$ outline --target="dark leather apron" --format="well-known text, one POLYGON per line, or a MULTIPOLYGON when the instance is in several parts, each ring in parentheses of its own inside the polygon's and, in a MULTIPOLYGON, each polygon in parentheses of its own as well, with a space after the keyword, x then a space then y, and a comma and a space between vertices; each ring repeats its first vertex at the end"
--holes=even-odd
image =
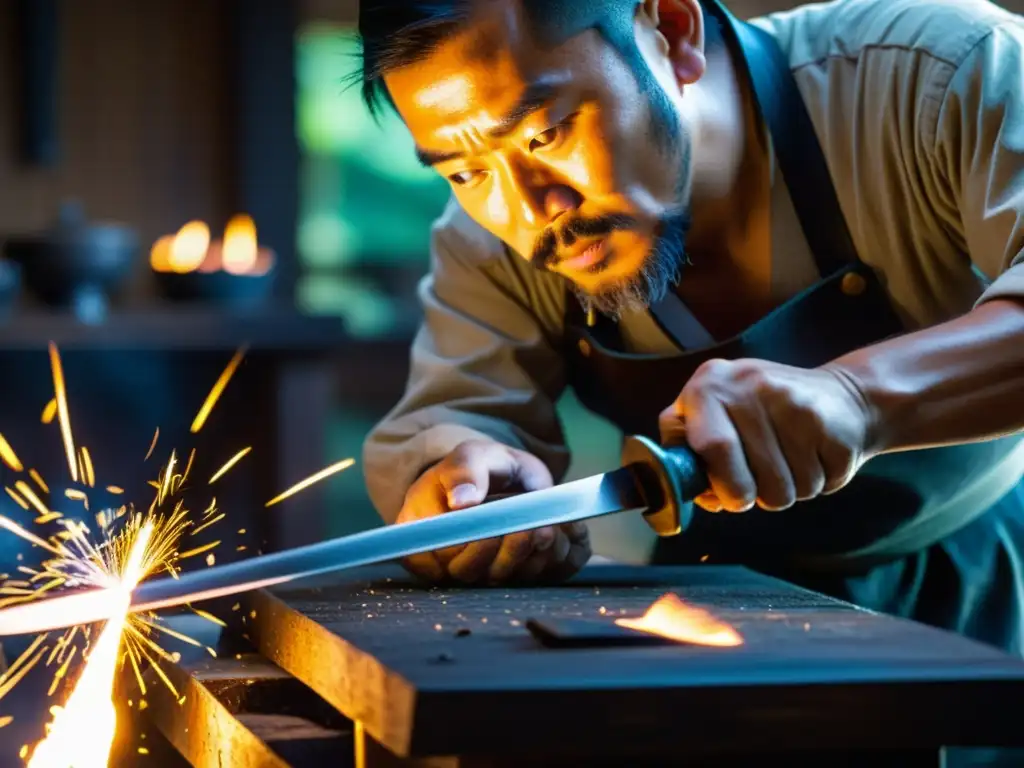
MULTIPOLYGON (((1010 484, 1001 499, 978 509, 944 509, 945 528, 928 517, 959 491, 976 469, 989 467, 1020 445, 1016 438, 881 456, 869 461, 841 493, 798 504, 784 512, 708 513, 696 508, 691 528, 676 538, 659 540, 654 555, 655 563, 740 562, 854 603, 948 628, 1014 651, 1021 651, 1022 562, 1020 545, 1024 540, 1024 488, 1010 484), (927 530, 941 531, 928 541, 927 530)), ((762 117, 771 132, 775 154, 822 279, 731 340, 713 343, 674 292, 649 312, 680 351, 669 356, 625 354, 615 322, 599 316, 588 326, 583 310, 570 293, 566 321, 566 341, 570 384, 583 404, 627 433, 658 437, 658 414, 674 401, 692 373, 709 358, 756 358, 808 368, 905 331, 876 274, 858 259, 811 122, 783 54, 769 34, 736 19, 714 2, 705 6, 720 19, 727 42, 743 54, 762 117)))

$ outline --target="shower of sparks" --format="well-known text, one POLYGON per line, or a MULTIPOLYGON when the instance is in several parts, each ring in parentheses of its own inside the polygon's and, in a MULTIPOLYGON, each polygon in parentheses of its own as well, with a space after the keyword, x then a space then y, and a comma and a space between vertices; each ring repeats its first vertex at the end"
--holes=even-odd
POLYGON ((52 707, 53 719, 47 727, 47 734, 34 751, 28 763, 28 768, 65 768, 69 766, 84 768, 103 768, 108 764, 116 730, 116 708, 112 698, 119 651, 127 624, 131 592, 144 575, 145 557, 153 529, 152 524, 147 522, 135 530, 127 545, 127 553, 119 571, 117 583, 108 594, 111 614, 96 642, 91 648, 84 669, 65 705, 52 707))
MULTIPOLYGON (((36 665, 54 669, 49 696, 67 688, 75 661, 87 660, 63 708, 57 707, 46 738, 35 749, 29 768, 68 764, 51 762, 71 733, 75 744, 82 732, 96 733, 89 746, 100 757, 94 765, 105 766, 113 733, 105 731, 112 715, 103 704, 81 709, 84 698, 98 703, 106 695, 105 668, 131 668, 142 696, 148 692, 142 671, 148 667, 179 701, 179 694, 159 663, 178 660, 159 643, 161 634, 200 648, 203 644, 164 625, 152 610, 129 611, 129 594, 137 583, 162 575, 178 578, 186 561, 199 556, 212 566, 219 541, 201 545, 193 537, 225 519, 214 498, 196 515, 180 496, 189 478, 195 456, 194 448, 182 466, 181 457, 173 450, 150 484, 155 492, 147 507, 136 508, 132 503, 98 509, 93 516, 96 526, 72 519, 56 508, 70 500, 88 514, 91 495, 98 487, 115 496, 125 493, 121 486, 100 484, 90 451, 84 445, 76 447, 71 427, 63 369, 56 345, 48 345, 55 396, 46 404, 40 420, 47 425, 57 420, 74 488, 48 482, 34 469, 26 469, 8 440, 0 434, 0 461, 13 472, 23 475, 3 489, 18 506, 33 516, 33 524, 46 528, 39 534, 0 514, 0 529, 42 549, 46 558, 37 567, 17 566, 17 574, 0 574, 0 614, 14 606, 42 601, 68 590, 86 590, 102 609, 97 615, 111 617, 98 634, 94 625, 73 625, 61 634, 50 632, 40 633, 0 677, 0 702, 36 665)), ((192 434, 199 433, 244 357, 243 347, 232 358, 206 398, 191 427, 192 434)), ((354 464, 349 458, 312 475, 266 503, 269 507, 354 464)), ((217 482, 252 450, 249 446, 239 451, 210 478, 208 485, 217 482)), ((205 611, 188 606, 196 615, 222 627, 225 622, 205 611)), ((155 452, 160 431, 155 430, 145 461, 155 452)), ((0 728, 10 724, 13 716, 0 712, 0 728)))

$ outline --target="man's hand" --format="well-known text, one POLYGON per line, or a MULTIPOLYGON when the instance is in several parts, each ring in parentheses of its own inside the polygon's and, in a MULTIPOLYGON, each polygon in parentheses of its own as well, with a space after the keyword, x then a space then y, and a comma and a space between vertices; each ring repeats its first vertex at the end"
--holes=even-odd
POLYGON ((758 360, 711 360, 701 366, 685 386, 675 403, 660 415, 660 430, 664 444, 685 442, 704 460, 712 489, 695 502, 708 511, 744 512, 756 505, 768 510, 782 510, 799 501, 834 492, 846 485, 862 464, 871 456, 874 428, 871 409, 852 381, 839 370, 828 367, 806 370, 758 360))
MULTIPOLYGON (((435 583, 453 580, 463 583, 493 583, 513 581, 559 580, 570 577, 585 564, 591 553, 587 529, 583 522, 509 535, 409 557, 402 562, 414 574, 435 583)), ((443 460, 425 472, 408 491, 395 524, 407 522, 477 505, 490 494, 532 491, 552 487, 553 481, 548 468, 534 455, 491 441, 468 441, 461 444, 443 460)))

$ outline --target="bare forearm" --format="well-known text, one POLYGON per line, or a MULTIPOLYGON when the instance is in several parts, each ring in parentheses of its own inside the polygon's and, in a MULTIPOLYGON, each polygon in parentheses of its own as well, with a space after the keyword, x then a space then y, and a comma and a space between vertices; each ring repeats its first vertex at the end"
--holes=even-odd
POLYGON ((961 318, 856 351, 834 360, 828 367, 845 375, 863 396, 874 417, 873 452, 887 452, 984 440, 1024 430, 1024 302, 998 300, 985 303, 961 318))

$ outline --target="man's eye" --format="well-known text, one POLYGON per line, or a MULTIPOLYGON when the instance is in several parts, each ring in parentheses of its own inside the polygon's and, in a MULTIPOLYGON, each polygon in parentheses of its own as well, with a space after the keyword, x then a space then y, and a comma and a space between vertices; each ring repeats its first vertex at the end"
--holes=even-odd
POLYGON ((462 171, 448 176, 448 180, 453 184, 460 186, 471 186, 478 182, 482 177, 482 172, 478 171, 462 171))
POLYGON ((530 151, 534 151, 555 145, 562 137, 564 130, 564 125, 557 125, 533 136, 530 141, 529 146, 530 151))
POLYGON ((529 151, 535 151, 540 149, 551 148, 561 143, 568 135, 575 120, 578 115, 574 114, 568 117, 560 123, 533 136, 530 141, 529 146, 529 151))

